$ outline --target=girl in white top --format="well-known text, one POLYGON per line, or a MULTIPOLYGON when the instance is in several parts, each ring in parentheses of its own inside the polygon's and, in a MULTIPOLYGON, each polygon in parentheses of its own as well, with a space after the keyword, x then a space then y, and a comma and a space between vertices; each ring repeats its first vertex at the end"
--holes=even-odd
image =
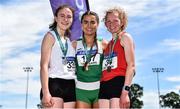
POLYGON ((41 81, 41 85, 42 87, 40 96, 41 98, 41 102, 44 108, 75 108, 75 103, 76 99, 75 92, 75 77, 76 79, 75 72, 75 53, 74 48, 73 48, 69 39, 70 35, 70 31, 69 31, 71 24, 72 26, 73 18, 73 14, 74 12, 72 8, 67 5, 64 5, 59 7, 56 11, 53 24, 50 25, 50 30, 45 36, 42 43, 41 50, 40 77, 41 81))

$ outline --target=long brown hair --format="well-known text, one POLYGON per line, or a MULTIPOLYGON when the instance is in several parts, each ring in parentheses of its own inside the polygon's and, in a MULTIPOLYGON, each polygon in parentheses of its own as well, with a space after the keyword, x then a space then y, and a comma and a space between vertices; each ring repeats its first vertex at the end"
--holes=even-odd
MULTIPOLYGON (((62 5, 58 7, 55 12, 54 16, 58 17, 57 16, 59 11, 65 8, 67 8, 71 10, 72 12, 73 17, 72 15, 73 19, 74 17, 74 9, 68 5, 62 5)), ((53 22, 53 23, 49 25, 49 29, 52 30, 56 29, 57 25, 57 21, 56 23, 55 18, 53 22)), ((71 36, 71 32, 69 27, 65 32, 65 36, 70 37, 71 36)))

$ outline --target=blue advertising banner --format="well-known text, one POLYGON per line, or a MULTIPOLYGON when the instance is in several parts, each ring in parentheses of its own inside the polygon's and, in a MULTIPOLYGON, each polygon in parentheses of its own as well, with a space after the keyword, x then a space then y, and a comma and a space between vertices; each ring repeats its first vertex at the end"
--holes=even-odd
POLYGON ((80 37, 82 32, 81 27, 80 18, 82 14, 88 10, 89 10, 89 7, 88 0, 50 0, 50 2, 53 13, 55 13, 55 10, 61 5, 65 5, 63 4, 69 5, 73 8, 75 9, 74 18, 73 24, 71 30, 71 41, 74 40, 80 39, 78 38, 80 37))

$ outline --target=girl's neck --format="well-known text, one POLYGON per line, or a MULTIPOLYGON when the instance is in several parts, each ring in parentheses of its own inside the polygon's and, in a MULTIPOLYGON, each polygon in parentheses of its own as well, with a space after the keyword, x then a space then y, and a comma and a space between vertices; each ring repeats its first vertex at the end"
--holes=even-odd
POLYGON ((64 33, 65 35, 65 31, 61 29, 57 26, 56 28, 58 33, 59 34, 61 38, 65 38, 64 33))
POLYGON ((93 46, 94 42, 94 36, 86 36, 88 35, 84 36, 87 47, 89 47, 93 46))

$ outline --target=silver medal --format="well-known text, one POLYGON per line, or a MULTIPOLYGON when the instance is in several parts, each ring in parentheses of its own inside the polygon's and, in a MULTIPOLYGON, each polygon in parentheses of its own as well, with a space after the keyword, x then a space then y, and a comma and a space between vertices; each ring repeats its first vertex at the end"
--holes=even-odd
POLYGON ((62 62, 65 66, 67 64, 67 60, 64 56, 62 59, 62 62))

